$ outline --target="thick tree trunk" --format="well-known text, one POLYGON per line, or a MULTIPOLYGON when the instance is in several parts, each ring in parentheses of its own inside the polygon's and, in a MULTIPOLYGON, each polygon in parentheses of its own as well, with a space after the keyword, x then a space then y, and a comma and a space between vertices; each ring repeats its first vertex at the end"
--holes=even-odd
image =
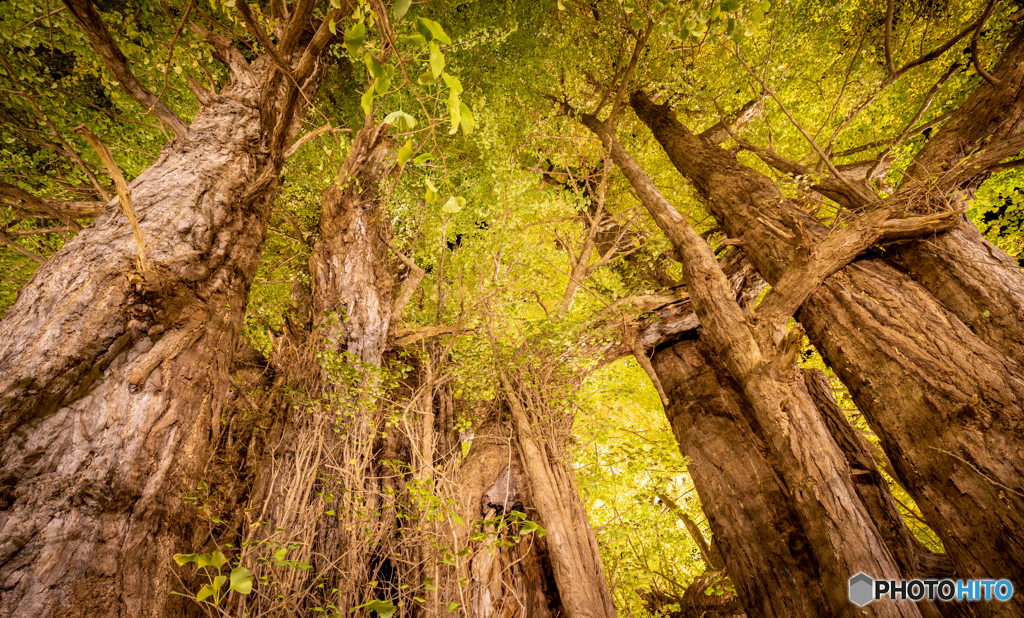
POLYGON ((575 479, 565 444, 572 424, 572 415, 552 407, 546 400, 546 390, 553 385, 547 381, 553 372, 530 371, 530 375, 511 377, 499 369, 498 376, 510 410, 511 423, 524 476, 528 480, 531 500, 538 515, 538 523, 547 530, 546 542, 553 577, 565 615, 570 618, 613 618, 616 613, 595 536, 576 488, 575 479))
MULTIPOLYGON (((311 580, 322 577, 336 593, 328 601, 346 609, 364 603, 376 563, 387 557, 374 555, 373 539, 389 539, 398 524, 391 495, 383 485, 401 483, 380 461, 400 459, 394 442, 406 440, 390 434, 382 440, 382 404, 376 395, 392 317, 393 270, 386 244, 390 234, 380 203, 381 182, 389 170, 386 125, 368 125, 358 132, 336 180, 323 192, 318 238, 308 262, 312 281, 311 330, 301 327, 278 340, 273 360, 277 370, 276 391, 293 393, 276 397, 276 420, 248 502, 258 515, 253 521, 265 521, 280 531, 274 541, 300 544, 289 559, 311 563, 315 569, 289 573, 286 588, 294 594, 309 588, 311 580), (363 535, 367 527, 374 530, 369 539, 363 535)), ((274 546, 248 550, 246 563, 253 564, 257 555, 274 554, 274 546)), ((247 530, 247 541, 262 540, 266 534, 260 524, 247 530)), ((273 571, 268 565, 253 566, 257 575, 273 571)))
POLYGON ((727 568, 749 617, 818 618, 825 603, 818 566, 785 486, 768 461, 768 449, 749 422, 749 404, 737 385, 706 344, 698 338, 690 338, 655 352, 652 363, 671 403, 665 410, 683 455, 690 458, 689 471, 727 568))
MULTIPOLYGON (((0 613, 9 616, 161 616, 170 602, 170 559, 186 536, 183 497, 194 487, 205 464, 209 442, 221 429, 221 410, 228 386, 228 368, 242 321, 249 286, 256 270, 277 179, 260 147, 266 133, 257 104, 261 81, 240 80, 203 103, 187 135, 168 144, 157 161, 131 184, 132 200, 149 248, 148 259, 159 274, 140 286, 129 282, 139 255, 123 215, 111 205, 34 274, 0 324, 0 539, 0 613)), ((265 78, 265 67, 251 75, 265 78)))
MULTIPOLYGON (((924 289, 879 260, 862 259, 827 280, 797 314, 809 337, 844 382, 882 441, 896 472, 941 537, 959 572, 964 577, 1021 579, 1024 551, 1020 533, 1024 528, 1024 463, 1020 425, 1024 420, 1024 380, 1019 366, 983 342, 924 289)), ((819 239, 825 232, 818 221, 789 204, 773 182, 737 162, 734 156, 688 132, 667 108, 654 105, 640 92, 632 97, 633 108, 653 132, 679 171, 693 182, 727 235, 744 240, 744 252, 770 283, 775 283, 796 255, 794 245, 780 237, 778 230, 797 229, 819 239)), ((989 604, 986 608, 994 613, 1018 612, 1009 605, 989 604)))
POLYGON ((453 573, 451 579, 469 577, 463 596, 456 591, 458 584, 449 587, 439 609, 451 602, 465 602, 472 618, 501 618, 516 616, 550 618, 564 613, 548 552, 546 538, 531 534, 510 546, 504 547, 496 541, 514 539, 518 534, 513 530, 498 536, 494 525, 485 526, 483 531, 496 538, 469 542, 470 527, 476 522, 504 517, 513 511, 524 512, 529 519, 537 519, 529 479, 525 476, 515 434, 498 413, 492 413, 475 431, 468 454, 461 464, 456 477, 459 494, 460 515, 466 525, 461 527, 460 536, 465 539, 473 551, 459 573, 453 573))
MULTIPOLYGON (((965 219, 955 231, 932 239, 901 245, 896 249, 909 274, 974 331, 982 340, 1020 363, 1024 362, 1024 274, 1018 264, 1003 251, 985 240, 974 225, 965 219)), ((984 80, 916 156, 898 193, 911 193, 929 185, 974 151, 1018 134, 1024 121, 1024 30, 1017 26, 1018 31, 993 70, 993 76, 1000 81, 998 87, 984 80)), ((968 196, 991 173, 987 170, 961 187, 968 196)), ((921 199, 911 201, 921 210, 929 205, 930 200, 921 199)))
MULTIPOLYGON (((796 351, 803 334, 798 328, 773 341, 753 327, 751 317, 732 296, 729 283, 709 246, 664 197, 646 174, 619 143, 609 126, 586 114, 581 120, 601 138, 613 159, 673 245, 683 265, 682 276, 710 344, 747 396, 753 416, 777 464, 773 467, 787 486, 822 577, 824 598, 828 611, 840 616, 860 613, 842 593, 850 577, 859 572, 881 573, 875 576, 894 579, 900 575, 898 564, 871 521, 853 486, 849 465, 830 434, 796 366, 796 351)), ((878 616, 920 616, 915 606, 881 602, 859 611, 878 616)))

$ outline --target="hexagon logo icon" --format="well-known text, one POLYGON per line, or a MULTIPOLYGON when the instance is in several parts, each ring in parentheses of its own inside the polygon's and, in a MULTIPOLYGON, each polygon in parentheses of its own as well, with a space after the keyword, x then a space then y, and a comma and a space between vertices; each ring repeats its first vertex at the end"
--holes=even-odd
POLYGON ((862 607, 870 603, 873 599, 873 588, 874 580, 869 576, 863 573, 859 573, 849 579, 849 600, 853 603, 862 607))

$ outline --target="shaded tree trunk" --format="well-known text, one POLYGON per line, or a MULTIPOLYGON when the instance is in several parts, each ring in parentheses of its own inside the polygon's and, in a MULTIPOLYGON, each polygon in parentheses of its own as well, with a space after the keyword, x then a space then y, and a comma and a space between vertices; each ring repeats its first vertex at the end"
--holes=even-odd
MULTIPOLYGON (((879 437, 898 475, 942 539, 961 576, 980 578, 1021 578, 1024 550, 1019 531, 1024 529, 1021 444, 1022 400, 1024 385, 1019 366, 983 342, 924 289, 878 259, 861 259, 825 281, 803 306, 797 316, 811 340, 847 386, 879 437)), ((823 226, 815 219, 791 205, 771 181, 737 162, 734 156, 685 130, 667 107, 654 105, 642 92, 632 96, 633 107, 655 135, 679 171, 694 183, 713 215, 730 237, 743 238, 744 252, 771 284, 796 257, 794 245, 778 234, 778 229, 823 236, 823 226)), ((997 613, 1016 612, 1012 605, 987 604, 983 609, 997 613)))
MULTIPOLYGON (((134 266, 139 252, 121 213, 108 205, 95 221, 40 268, 0 323, 0 510, 0 613, 10 616, 161 616, 173 611, 171 558, 188 536, 186 494, 194 489, 207 459, 210 442, 221 432, 221 413, 229 382, 228 369, 241 326, 249 287, 255 274, 287 140, 294 136, 304 108, 295 86, 285 84, 263 58, 250 66, 226 38, 201 31, 232 75, 219 95, 192 84, 201 105, 187 130, 162 103, 153 109, 179 133, 151 166, 130 184, 132 201, 149 248, 146 257, 154 267, 142 284, 134 266)), ((68 6, 111 70, 135 99, 149 103, 151 95, 139 86, 95 10, 88 2, 74 1, 68 6)), ((293 50, 301 61, 295 75, 312 97, 326 68, 320 57, 330 36, 325 25, 323 31, 293 50)))

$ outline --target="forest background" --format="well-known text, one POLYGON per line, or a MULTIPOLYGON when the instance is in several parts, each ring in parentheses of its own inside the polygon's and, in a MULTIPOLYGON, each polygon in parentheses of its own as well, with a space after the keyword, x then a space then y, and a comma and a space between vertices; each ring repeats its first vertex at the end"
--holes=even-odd
MULTIPOLYGON (((660 192, 721 257, 750 241, 730 237, 693 184, 685 179, 629 104, 637 89, 668 105, 693 133, 719 131, 719 143, 824 222, 846 222, 846 203, 820 188, 832 166, 870 159, 869 183, 882 195, 890 195, 933 134, 986 81, 1018 33, 1018 6, 1012 2, 931 1, 587 2, 401 1, 388 5, 373 0, 319 5, 308 13, 331 33, 309 77, 312 97, 279 81, 259 87, 259 109, 278 109, 273 141, 238 138, 278 163, 223 193, 273 184, 264 215, 246 223, 256 236, 221 246, 222 253, 249 252, 253 264, 235 294, 218 298, 224 324, 238 322, 229 355, 209 366, 224 375, 221 404, 191 399, 184 409, 215 410, 209 452, 173 484, 183 511, 179 542, 153 545, 169 587, 208 612, 243 611, 239 595, 266 596, 247 611, 341 611, 358 606, 385 616, 440 602, 449 611, 468 612, 480 599, 445 595, 425 565, 469 569, 478 584, 477 546, 443 539, 437 520, 464 524, 457 485, 459 462, 502 415, 516 417, 509 392, 535 392, 534 421, 550 433, 552 456, 568 469, 595 536, 611 600, 621 616, 678 612, 688 589, 736 612, 737 588, 717 556, 717 541, 665 410, 668 394, 650 361, 654 347, 640 340, 662 312, 686 300, 683 271, 672 244, 586 114, 601 115, 660 192), (260 470, 298 464, 305 434, 288 414, 328 418, 315 431, 382 437, 339 447, 312 466, 302 508, 343 521, 340 493, 374 490, 378 503, 357 497, 353 511, 394 508, 392 525, 367 535, 368 555, 351 558, 376 575, 354 578, 352 597, 314 577, 324 565, 324 531, 310 517, 272 516, 269 535, 258 536, 260 470), (357 305, 387 304, 396 311, 382 327, 336 304, 325 312, 323 281, 344 281, 346 272, 358 286, 373 278, 379 298, 360 291, 357 305), (322 249, 332 217, 351 210, 330 205, 331 186, 374 204, 333 249, 322 249), (217 553, 245 572, 205 589, 201 559, 217 553), (317 337, 354 339, 380 329, 376 350, 317 347, 317 337), (403 526, 424 534, 412 559, 397 539, 403 526), (345 236, 362 224, 386 231, 363 246, 345 236), (290 455, 254 453, 273 441, 292 440, 290 455), (370 265, 344 261, 344 246, 366 253, 370 265), (337 471, 349 464, 369 476, 354 480, 337 471), (340 265, 333 275, 316 264, 340 265), (359 428, 369 409, 372 428, 359 428)), ((159 257, 179 238, 186 246, 201 225, 192 220, 165 239, 158 232, 180 222, 173 215, 147 224, 145 198, 130 201, 113 178, 133 184, 162 160, 221 89, 238 86, 237 58, 264 68, 282 62, 270 51, 288 40, 288 13, 273 3, 239 4, 240 0, 48 2, 0 1, 0 183, 0 315, 13 311, 35 281, 45 286, 47 265, 99 222, 117 232, 88 260, 61 262, 63 290, 37 308, 42 313, 83 284, 77 277, 100 261, 138 295, 165 278, 159 257), (102 53, 89 16, 99 16, 121 53, 102 53)), ((1018 149, 1001 157, 965 200, 965 216, 993 244, 1019 263, 1024 249, 1024 195, 1018 149)), ((800 339, 799 366, 825 371, 834 401, 869 446, 904 523, 925 549, 941 554, 942 541, 883 455, 877 438, 844 384, 807 338, 800 339)), ((551 528, 531 506, 529 492, 487 516, 488 492, 501 485, 501 477, 484 481, 482 520, 471 539, 512 551, 551 528)), ((5 482, 36 464, 6 453, 5 482)), ((7 583, 7 610, 34 595, 7 583)), ((175 356, 165 352, 149 370, 167 373, 175 356)), ((188 193, 192 181, 169 178, 173 195, 188 193)), ((196 216, 215 229, 219 210, 211 207, 196 216)), ((4 577, 25 567, 5 555, 4 577)), ((170 322, 199 332, 184 312, 170 322)), ((38 439, 62 444, 59 426, 38 439)), ((181 259, 200 263, 212 253, 197 251, 181 259)), ((114 431, 105 420, 83 434, 114 431)), ((223 191, 196 183, 197 196, 223 191)), ((52 611, 69 597, 40 602, 52 611)), ((250 267, 230 266, 225 281, 250 267)), ((129 565, 122 552, 111 573, 129 565)), ((191 334, 173 343, 188 350, 191 334)))

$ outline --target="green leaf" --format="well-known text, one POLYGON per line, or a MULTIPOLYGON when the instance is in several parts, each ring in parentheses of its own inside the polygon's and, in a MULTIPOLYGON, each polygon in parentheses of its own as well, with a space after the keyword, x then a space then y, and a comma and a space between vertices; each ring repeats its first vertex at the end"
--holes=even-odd
POLYGON ((374 87, 372 84, 368 89, 362 96, 360 102, 361 106, 363 110, 366 115, 370 115, 372 111, 372 106, 374 95, 374 87))
POLYGON ((183 566, 189 563, 196 562, 198 558, 198 554, 193 553, 191 554, 177 554, 172 557, 179 566, 183 566))
POLYGON ((201 602, 205 599, 214 594, 214 588, 209 584, 205 584, 200 590, 195 597, 197 602, 201 602))
POLYGON ((541 527, 535 522, 526 520, 522 522, 519 534, 522 536, 536 532, 539 537, 546 535, 546 530, 541 527))
POLYGON ((437 200, 438 192, 437 188, 433 184, 430 179, 426 179, 425 181, 426 191, 425 196, 425 200, 428 204, 437 200))
POLYGON ((763 22, 764 14, 759 7, 752 12, 750 16, 751 22, 755 24, 759 24, 763 22))
POLYGON ((331 19, 329 22, 328 26, 330 31, 332 35, 336 35, 337 33, 335 20, 331 19))
POLYGON ((436 83, 437 79, 431 70, 426 71, 417 78, 417 82, 422 85, 431 85, 436 83))
POLYGON ((398 153, 397 158, 399 166, 404 166, 412 154, 413 150, 411 139, 410 139, 402 146, 398 153))
POLYGON ((230 584, 229 589, 237 592, 243 595, 247 595, 251 592, 253 584, 253 574, 247 568, 239 566, 233 569, 230 574, 230 584))
POLYGON ((451 126, 449 131, 449 135, 455 134, 457 131, 461 123, 461 102, 456 91, 451 90, 448 102, 451 116, 451 126))
POLYGON ((630 25, 633 30, 638 31, 642 30, 644 26, 644 22, 640 19, 636 17, 632 17, 630 21, 630 25))
POLYGON ((464 103, 460 102, 460 126, 463 132, 463 135, 470 135, 475 127, 475 120, 469 107, 464 103))
POLYGON ((364 62, 370 75, 375 79, 380 78, 384 75, 384 71, 379 62, 370 54, 366 54, 364 57, 364 62))
POLYGON ((772 5, 771 4, 770 0, 764 0, 760 8, 762 12, 766 13, 770 10, 772 5))
POLYGON ((396 0, 393 6, 393 14, 395 21, 401 20, 407 12, 411 4, 411 0, 396 0))
POLYGON ((450 45, 452 42, 438 22, 422 17, 418 17, 416 21, 416 28, 418 32, 424 36, 427 41, 435 40, 444 45, 450 45))
POLYGON ((353 608, 354 609, 368 609, 376 612, 379 618, 390 618, 395 613, 397 608, 391 601, 375 600, 353 608))
POLYGON ((727 12, 734 12, 739 8, 741 4, 741 0, 723 0, 721 3, 721 10, 727 12))
POLYGON ((414 158, 414 163, 421 165, 434 158, 433 153, 426 152, 428 153, 423 153, 419 155, 414 158))
POLYGON ((442 207, 442 212, 449 214, 456 214, 461 211, 467 201, 462 197, 452 196, 442 207))
POLYGON ((427 40, 422 34, 415 34, 413 35, 401 36, 396 40, 396 44, 401 45, 411 45, 420 46, 426 44, 427 40))
POLYGON ((357 56, 365 43, 366 31, 365 25, 361 23, 356 23, 344 34, 344 44, 346 48, 352 56, 357 56))
POLYGON ((436 41, 431 41, 429 44, 430 56, 430 68, 435 78, 440 76, 444 70, 445 64, 445 58, 436 41))
POLYGON ((557 0, 557 9, 560 11, 564 11, 565 7, 562 1, 563 0, 557 0))
POLYGON ((413 129, 417 123, 416 119, 412 116, 400 110, 389 113, 385 118, 384 122, 393 126, 400 131, 405 131, 413 129))
POLYGON ((227 563, 227 559, 223 553, 219 551, 215 551, 210 554, 210 563, 215 567, 219 569, 225 564, 227 563))
POLYGON ((449 88, 459 94, 463 93, 463 88, 458 78, 454 76, 444 72, 441 76, 449 88))
POLYGON ((383 75, 378 79, 375 87, 375 91, 378 96, 382 96, 387 92, 390 87, 391 82, 393 78, 395 69, 392 65, 383 65, 383 75))
POLYGON ((449 613, 453 612, 459 608, 460 604, 455 602, 451 602, 448 607, 448 611, 449 613))

